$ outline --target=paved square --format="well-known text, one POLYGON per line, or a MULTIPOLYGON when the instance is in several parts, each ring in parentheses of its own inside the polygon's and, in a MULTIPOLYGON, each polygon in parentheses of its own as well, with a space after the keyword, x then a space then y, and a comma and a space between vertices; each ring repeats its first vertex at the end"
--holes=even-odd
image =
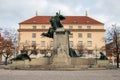
POLYGON ((33 71, 28 70, 24 71, 26 70, 6 70, 0 69, 0 80, 120 80, 120 69, 118 70, 92 70, 76 71, 42 71, 38 70, 37 72, 37 70, 33 71))

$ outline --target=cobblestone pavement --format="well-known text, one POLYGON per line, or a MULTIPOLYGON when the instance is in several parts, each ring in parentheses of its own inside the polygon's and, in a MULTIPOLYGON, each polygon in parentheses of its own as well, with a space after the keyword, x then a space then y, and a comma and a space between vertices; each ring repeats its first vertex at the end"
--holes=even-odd
POLYGON ((92 70, 76 71, 39 71, 41 70, 37 71, 35 71, 25 70, 27 71, 23 70, 6 70, 0 69, 0 80, 120 80, 120 69, 118 70, 92 70))

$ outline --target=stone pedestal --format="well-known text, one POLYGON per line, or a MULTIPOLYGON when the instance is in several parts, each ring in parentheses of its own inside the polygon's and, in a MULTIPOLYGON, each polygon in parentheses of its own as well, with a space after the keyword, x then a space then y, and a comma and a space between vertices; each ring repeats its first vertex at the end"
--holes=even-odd
POLYGON ((69 32, 64 30, 63 28, 58 28, 54 34, 54 42, 53 40, 54 44, 54 47, 55 53, 52 60, 52 64, 55 65, 68 65, 72 62, 71 61, 69 54, 69 32))

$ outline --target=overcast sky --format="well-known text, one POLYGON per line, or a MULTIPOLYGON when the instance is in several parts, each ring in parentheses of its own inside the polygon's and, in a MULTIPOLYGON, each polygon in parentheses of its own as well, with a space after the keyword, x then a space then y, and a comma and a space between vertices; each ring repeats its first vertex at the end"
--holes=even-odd
POLYGON ((17 24, 25 20, 35 16, 37 10, 39 16, 40 15, 51 15, 49 16, 55 15, 56 12, 60 10, 61 10, 61 14, 63 14, 65 16, 69 15, 76 16, 84 16, 87 9, 88 13, 88 17, 89 16, 105 24, 105 27, 109 27, 112 24, 119 24, 120 20, 120 0, 0 0, 0 28, 14 28, 18 29, 19 25, 17 24))

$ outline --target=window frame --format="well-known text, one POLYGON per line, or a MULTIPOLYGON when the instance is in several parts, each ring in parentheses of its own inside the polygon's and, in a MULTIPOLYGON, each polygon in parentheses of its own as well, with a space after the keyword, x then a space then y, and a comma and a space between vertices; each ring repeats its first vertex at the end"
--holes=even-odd
POLYGON ((46 26, 44 25, 41 26, 42 29, 46 29, 46 26))
POLYGON ((82 25, 81 27, 79 24, 78 29, 82 29, 82 25))
POLYGON ((87 33, 87 38, 92 38, 92 34, 91 33, 87 33))
POLYGON ((69 41, 69 46, 72 47, 73 47, 74 44, 73 41, 69 41))
POLYGON ((37 29, 37 26, 32 26, 32 29, 37 29))
POLYGON ((92 41, 87 41, 87 47, 92 47, 92 41))
POLYGON ((69 29, 73 29, 73 26, 71 25, 69 25, 69 29))
POLYGON ((36 38, 36 33, 32 33, 32 38, 36 38))
POLYGON ((36 41, 32 41, 31 45, 34 46, 36 46, 36 41))
POLYGON ((91 26, 89 25, 88 24, 87 29, 91 29, 91 26))
POLYGON ((41 41, 40 45, 41 47, 45 47, 45 41, 41 41))
POLYGON ((78 41, 78 46, 83 46, 83 41, 78 41))
POLYGON ((82 33, 78 33, 78 38, 83 38, 83 37, 82 33))
POLYGON ((73 38, 73 34, 69 34, 69 38, 73 38))
POLYGON ((50 43, 50 47, 53 47, 54 44, 52 40, 50 43))

